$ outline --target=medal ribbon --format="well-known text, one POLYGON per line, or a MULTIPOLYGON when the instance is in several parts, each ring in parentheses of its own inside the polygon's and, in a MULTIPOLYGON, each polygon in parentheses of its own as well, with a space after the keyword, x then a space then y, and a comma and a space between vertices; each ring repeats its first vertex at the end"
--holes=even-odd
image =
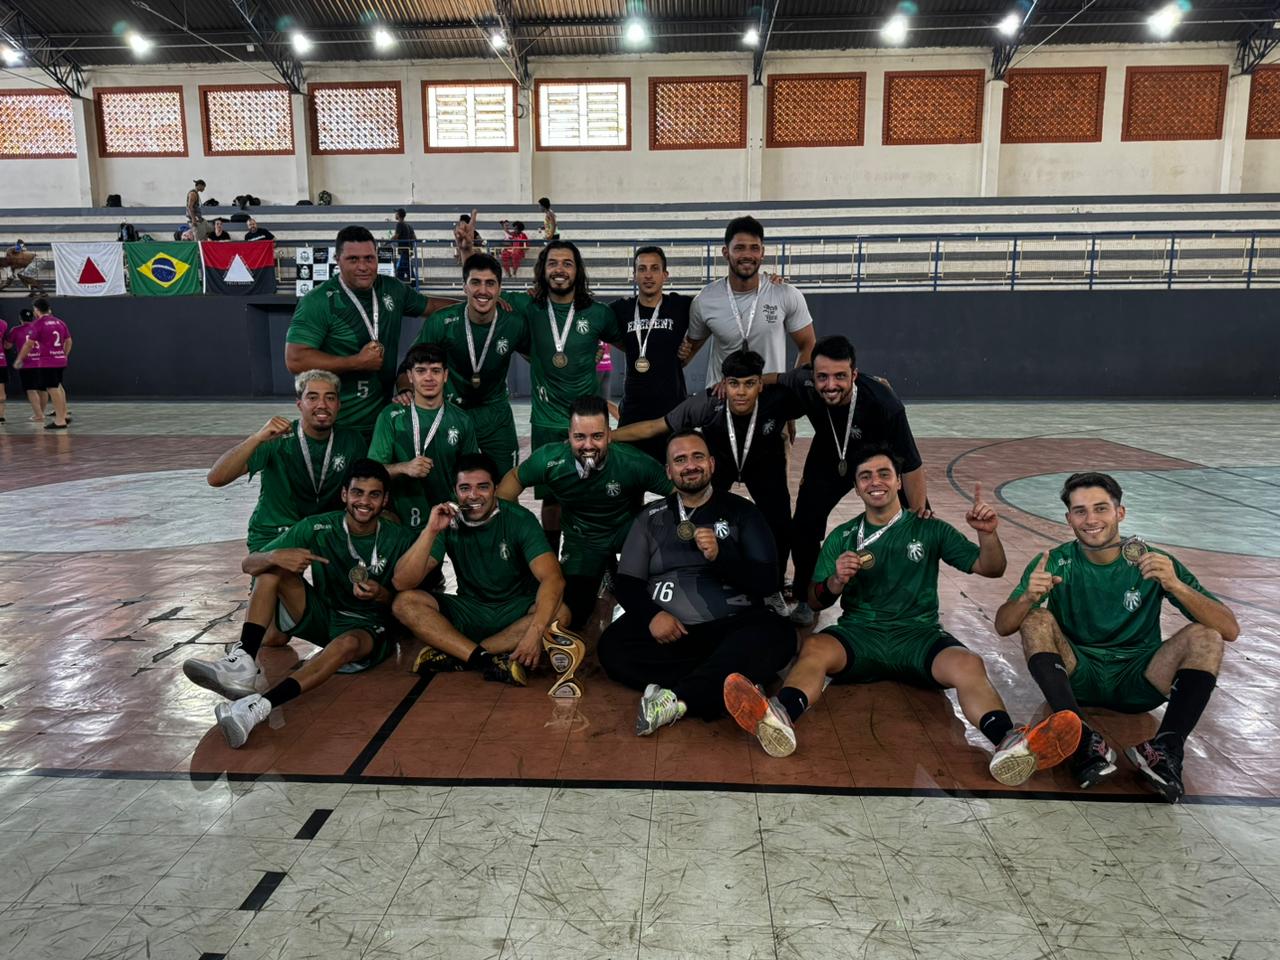
POLYGON ((634 329, 638 345, 638 356, 642 358, 646 357, 647 343, 648 343, 659 316, 662 305, 662 296, 655 307, 652 314, 647 323, 642 325, 642 321, 640 317, 640 300, 637 296, 634 315, 634 329), (642 337, 642 331, 646 334, 642 337))
POLYGON ((296 428, 296 432, 305 465, 317 498, 319 498, 330 464, 334 441, 334 430, 331 429, 325 451, 320 474, 318 482, 315 476, 313 464, 301 421, 299 421, 296 428))
POLYGON ((674 496, 680 522, 688 522, 695 511, 706 504, 711 498, 710 492, 702 502, 691 507, 686 511, 683 499, 678 491, 674 496))
POLYGON ((555 311, 549 298, 547 304, 547 312, 551 327, 556 353, 565 353, 565 346, 574 321, 576 304, 570 304, 563 332, 556 327, 555 311))
POLYGON ((467 347, 473 375, 479 375, 493 339, 497 324, 496 314, 489 324, 489 330, 483 345, 478 360, 476 356, 473 335, 471 329, 471 321, 469 315, 469 309, 464 309, 464 328, 467 347))
POLYGON ((416 402, 412 402, 410 406, 414 443, 414 456, 425 455, 441 424, 445 407, 441 405, 426 437, 425 443, 421 440, 420 423, 416 402))
POLYGON ((380 520, 376 522, 374 536, 374 544, 370 560, 368 564, 361 558, 354 545, 347 523, 347 518, 343 517, 343 529, 346 536, 347 545, 350 556, 361 566, 376 568, 379 563, 379 557, 377 543, 380 530, 380 520))
POLYGON ((854 417, 854 412, 857 396, 857 386, 855 381, 851 392, 844 439, 842 444, 834 426, 834 421, 829 406, 826 410, 834 442, 838 453, 839 460, 845 461, 851 435, 854 417))
POLYGON ((339 284, 358 313, 372 341, 379 341, 379 303, 376 289, 371 290, 372 296, 372 323, 363 306, 339 274, 339 284))
POLYGON ((738 452, 738 444, 731 407, 726 406, 726 422, 731 450, 737 469, 740 478, 753 441, 759 410, 759 402, 757 401, 751 415, 742 449, 740 458, 738 452))
POLYGON ((864 538, 865 530, 865 514, 859 524, 856 541, 856 549, 860 550, 874 543, 884 535, 906 512, 900 508, 898 512, 890 521, 869 537, 864 538))
POLYGON ((735 294, 730 284, 730 279, 726 277, 725 282, 731 311, 742 335, 744 348, 748 345, 749 334, 753 324, 759 302, 765 288, 765 284, 758 274, 756 295, 752 301, 750 310, 744 327, 741 313, 737 303, 735 294))

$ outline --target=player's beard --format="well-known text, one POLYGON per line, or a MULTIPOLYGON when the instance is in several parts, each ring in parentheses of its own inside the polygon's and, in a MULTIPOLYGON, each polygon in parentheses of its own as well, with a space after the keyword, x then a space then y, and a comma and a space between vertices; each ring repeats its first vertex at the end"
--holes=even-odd
POLYGON ((672 482, 676 489, 682 493, 695 495, 700 494, 710 486, 712 479, 710 472, 708 471, 701 474, 697 480, 691 478, 687 480, 682 477, 678 477, 672 482))

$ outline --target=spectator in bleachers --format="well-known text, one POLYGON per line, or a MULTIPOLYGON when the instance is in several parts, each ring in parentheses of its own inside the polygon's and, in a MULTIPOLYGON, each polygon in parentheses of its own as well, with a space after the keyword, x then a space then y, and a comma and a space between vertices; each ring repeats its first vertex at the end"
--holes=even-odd
POLYGON ((23 239, 18 239, 14 245, 8 249, 0 260, 0 267, 8 267, 11 273, 0 285, 0 290, 9 286, 15 279, 27 287, 29 296, 39 296, 45 293, 39 282, 39 271, 45 260, 33 251, 27 250, 23 239))
POLYGON ((247 230, 244 237, 245 241, 264 240, 275 240, 274 233, 259 227, 255 218, 251 217, 247 221, 247 230))
POLYGON ((508 277, 516 275, 525 256, 528 246, 528 239, 523 222, 519 221, 512 222, 504 220, 501 224, 509 245, 501 251, 501 258, 505 273, 508 277))
POLYGON ((557 216, 551 207, 550 198, 544 197, 537 200, 543 215, 543 222, 542 231, 544 239, 548 241, 560 238, 559 237, 557 216))
POLYGON ((201 212, 200 201, 200 192, 204 190, 206 185, 202 179, 195 179, 193 188, 189 190, 186 199, 186 215, 191 228, 192 235, 191 239, 200 240, 207 239, 211 229, 201 212))
POLYGON ((206 239, 213 241, 229 241, 233 239, 230 234, 225 231, 225 221, 221 218, 216 218, 213 222, 213 232, 206 239))
POLYGON ((411 261, 416 240, 416 233, 413 227, 406 222, 407 214, 405 208, 398 208, 395 212, 395 226, 391 238, 397 242, 397 255, 396 274, 397 278, 408 283, 412 278, 411 261))
POLYGON ((475 252, 477 237, 475 230, 478 217, 477 211, 473 209, 471 214, 461 214, 453 229, 454 241, 455 259, 457 263, 462 264, 475 252))

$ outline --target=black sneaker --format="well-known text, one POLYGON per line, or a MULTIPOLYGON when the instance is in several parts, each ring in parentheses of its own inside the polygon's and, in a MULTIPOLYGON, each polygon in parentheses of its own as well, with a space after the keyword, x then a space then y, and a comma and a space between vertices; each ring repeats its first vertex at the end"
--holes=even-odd
POLYGON ((466 669, 465 663, 458 659, 434 648, 426 647, 419 654, 412 668, 412 672, 422 675, 433 673, 450 672, 459 672, 466 669))
POLYGON ((1143 742, 1127 749, 1125 753, 1143 779, 1169 803, 1177 803, 1184 795, 1181 771, 1183 756, 1181 745, 1173 738, 1168 736, 1143 742))
POLYGON ((1085 726, 1078 748, 1069 762, 1069 768, 1076 779, 1081 789, 1088 789, 1115 772, 1117 755, 1100 734, 1085 726))
POLYGON ((482 675, 485 680, 523 687, 527 685, 527 675, 523 665, 504 656, 489 658, 489 663, 484 667, 482 675))

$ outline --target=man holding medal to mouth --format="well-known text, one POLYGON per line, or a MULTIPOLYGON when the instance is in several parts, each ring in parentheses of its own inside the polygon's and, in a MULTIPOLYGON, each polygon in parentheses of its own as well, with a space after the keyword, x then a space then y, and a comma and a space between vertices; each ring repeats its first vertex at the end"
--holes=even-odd
MULTIPOLYGON (((1119 526, 1126 516, 1120 485, 1108 473, 1076 473, 1067 479, 1060 495, 1075 539, 1034 557, 1007 602, 998 609, 994 628, 1003 637, 1019 631, 1028 667, 1051 708, 1081 714, 1081 705, 1094 705, 1129 713, 1147 712, 1167 701, 1168 705, 1156 736, 1124 751, 1144 780, 1170 804, 1183 797, 1182 764, 1185 743, 1210 699, 1223 657, 1224 641, 1234 641, 1240 633, 1236 617, 1175 558, 1135 537, 1120 539, 1119 526), (1162 640, 1161 611, 1165 598, 1192 623, 1162 640)), ((1070 768, 1083 789, 1115 772, 1116 753, 1099 733, 1086 726, 1070 768)))
POLYGON ((219 662, 188 661, 183 670, 197 684, 233 700, 216 706, 214 714, 231 747, 242 747, 252 729, 267 718, 272 710, 321 684, 341 668, 350 665, 367 670, 389 655, 392 645, 387 633, 393 592, 416 586, 426 574, 431 546, 422 535, 416 538, 403 526, 379 519, 388 501, 390 478, 382 464, 361 458, 349 467, 341 493, 343 510, 307 517, 243 561, 241 570, 256 578, 240 640, 247 668, 234 674, 219 669, 219 662), (273 623, 285 634, 306 640, 324 649, 263 695, 255 692, 262 675, 255 662, 268 626, 273 623), (315 585, 305 581, 302 575, 309 567, 315 585))

